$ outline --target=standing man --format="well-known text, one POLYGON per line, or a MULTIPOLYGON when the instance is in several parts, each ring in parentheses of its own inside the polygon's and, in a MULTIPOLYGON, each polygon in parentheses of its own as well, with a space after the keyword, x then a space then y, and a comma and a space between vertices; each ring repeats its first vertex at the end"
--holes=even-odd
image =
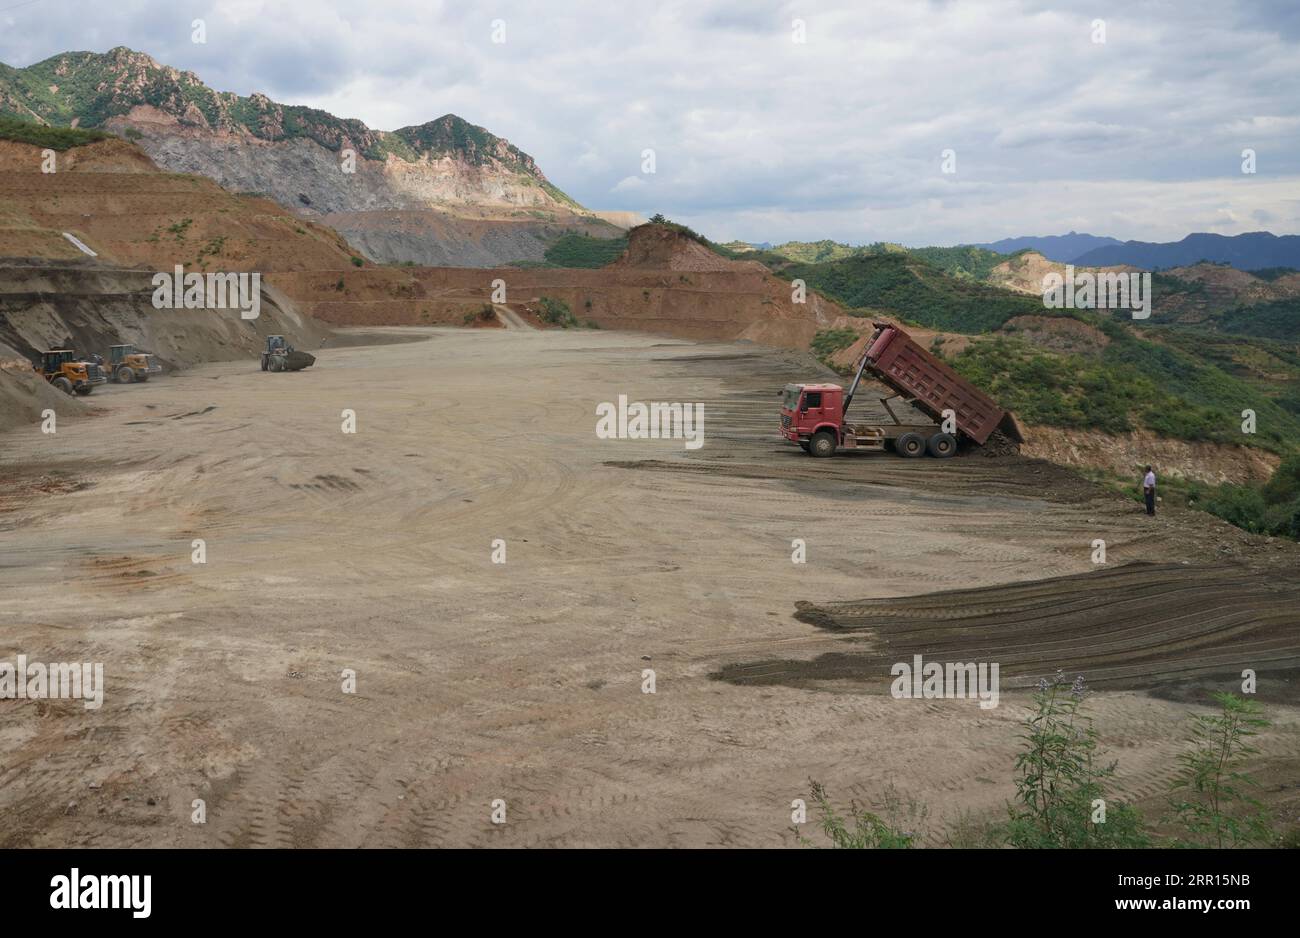
POLYGON ((1148 464, 1143 481, 1143 490, 1146 506, 1146 513, 1150 516, 1155 516, 1156 484, 1156 478, 1154 473, 1152 467, 1148 464))

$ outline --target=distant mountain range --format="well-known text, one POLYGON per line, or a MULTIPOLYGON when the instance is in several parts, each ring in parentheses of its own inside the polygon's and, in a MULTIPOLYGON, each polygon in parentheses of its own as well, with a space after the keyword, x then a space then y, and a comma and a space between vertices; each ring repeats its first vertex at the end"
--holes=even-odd
POLYGON ((1241 270, 1258 270, 1277 267, 1300 268, 1300 235, 1277 236, 1268 232, 1251 232, 1233 236, 1204 233, 1194 233, 1176 242, 1160 243, 1131 241, 1098 247, 1074 258, 1073 263, 1089 266, 1104 266, 1124 264, 1152 270, 1160 270, 1191 265, 1203 260, 1226 264, 1241 270))
POLYGON ((1095 249, 1123 244, 1117 239, 1070 231, 1067 235, 1053 236, 1032 236, 1003 239, 999 241, 969 245, 1004 254, 1015 253, 1026 249, 1035 251, 1050 260, 1062 263, 1072 263, 1080 256, 1095 249))
POLYGON ((1176 242, 1121 241, 1072 231, 1066 235, 1010 238, 972 246, 1007 254, 1025 250, 1032 250, 1055 262, 1089 266, 1128 265, 1150 270, 1162 270, 1193 265, 1203 260, 1227 265, 1242 270, 1257 270, 1280 267, 1300 269, 1300 235, 1277 236, 1267 232, 1254 232, 1231 236, 1196 232, 1176 242))

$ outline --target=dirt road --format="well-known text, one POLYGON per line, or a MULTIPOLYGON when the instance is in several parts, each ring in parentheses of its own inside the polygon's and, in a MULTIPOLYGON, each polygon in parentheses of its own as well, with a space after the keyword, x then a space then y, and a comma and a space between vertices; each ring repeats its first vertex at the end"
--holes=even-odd
MULTIPOLYGON (((888 647, 890 629, 818 627, 798 602, 822 607, 1090 573, 1094 538, 1107 540, 1109 567, 1137 560, 1232 569, 1265 581, 1295 569, 1297 546, 1254 539, 1198 513, 1146 518, 1136 504, 1102 494, 1063 470, 1021 459, 904 460, 866 453, 817 462, 775 439, 777 388, 809 372, 799 359, 745 345, 698 345, 606 331, 441 330, 424 342, 324 349, 307 372, 263 375, 254 361, 211 365, 93 396, 101 415, 0 435, 0 661, 103 662, 106 687, 102 709, 86 710, 80 701, 0 700, 0 844, 104 846, 791 845, 790 806, 818 778, 836 798, 875 801, 890 783, 928 805, 936 822, 966 811, 997 813, 1009 794, 1024 693, 1008 690, 994 711, 967 700, 893 700, 887 673, 861 667, 825 680, 727 680, 756 662, 797 662, 888 647), (680 440, 599 440, 594 431, 598 403, 628 400, 705 403, 704 447, 691 452, 680 440), (805 541, 806 564, 792 564, 793 540, 805 541), (506 824, 491 823, 494 800, 504 801, 506 824), (203 799, 207 823, 192 823, 195 799, 203 799), (207 563, 192 563, 196 539, 204 542, 207 563)), ((1151 799, 1168 783, 1189 706, 1160 673, 1098 694, 1090 706, 1124 795, 1151 799)), ((1281 619, 1266 656, 1232 652, 1232 628, 1205 644, 1215 658, 1202 683, 1256 666, 1275 727, 1259 741, 1276 765, 1300 762, 1300 729, 1283 664, 1298 646, 1296 621, 1281 619)), ((1017 673, 1028 680, 1037 667, 1020 642, 1017 673)), ((1042 668, 1071 661, 1059 647, 1043 651, 1042 668)), ((1053 591, 1012 598, 1020 606, 1053 602, 1053 591)))

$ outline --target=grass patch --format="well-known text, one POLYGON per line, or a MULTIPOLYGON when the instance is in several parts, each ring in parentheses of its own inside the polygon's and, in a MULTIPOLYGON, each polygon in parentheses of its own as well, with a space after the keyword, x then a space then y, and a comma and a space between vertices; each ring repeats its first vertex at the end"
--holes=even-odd
POLYGON ((114 136, 104 131, 45 126, 32 121, 26 121, 11 117, 0 116, 0 138, 58 151, 63 151, 103 140, 114 136))
POLYGON ((568 231, 546 250, 544 256, 547 266, 590 269, 604 267, 621 256, 627 246, 628 240, 626 236, 614 238, 597 238, 568 231))
POLYGON ((568 305, 562 300, 545 296, 540 298, 539 303, 541 308, 538 314, 542 321, 548 324, 566 328, 576 327, 579 323, 568 305))

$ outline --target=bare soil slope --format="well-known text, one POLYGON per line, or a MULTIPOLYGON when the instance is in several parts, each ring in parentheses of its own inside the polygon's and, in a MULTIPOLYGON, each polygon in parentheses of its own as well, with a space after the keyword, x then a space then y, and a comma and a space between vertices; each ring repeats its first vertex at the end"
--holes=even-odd
POLYGON ((85 256, 61 235, 64 231, 75 235, 109 264, 169 270, 178 263, 189 269, 256 271, 349 266, 354 252, 334 230, 295 217, 269 199, 234 195, 204 177, 161 172, 134 146, 122 140, 109 140, 59 153, 56 173, 43 173, 40 147, 0 141, 0 257, 71 259, 85 256))
POLYGON ((274 274, 273 280, 312 315, 338 325, 389 325, 460 324, 465 316, 490 300, 496 282, 504 282, 510 306, 535 305, 544 296, 565 301, 580 322, 593 322, 602 328, 630 329, 693 339, 745 339, 776 347, 804 350, 818 330, 839 326, 869 329, 869 323, 848 317, 839 306, 810 290, 804 303, 793 303, 790 285, 754 262, 735 262, 719 256, 693 240, 663 227, 647 225, 633 230, 624 257, 602 269, 500 268, 490 270, 457 268, 389 268, 336 271, 292 271, 274 274))

